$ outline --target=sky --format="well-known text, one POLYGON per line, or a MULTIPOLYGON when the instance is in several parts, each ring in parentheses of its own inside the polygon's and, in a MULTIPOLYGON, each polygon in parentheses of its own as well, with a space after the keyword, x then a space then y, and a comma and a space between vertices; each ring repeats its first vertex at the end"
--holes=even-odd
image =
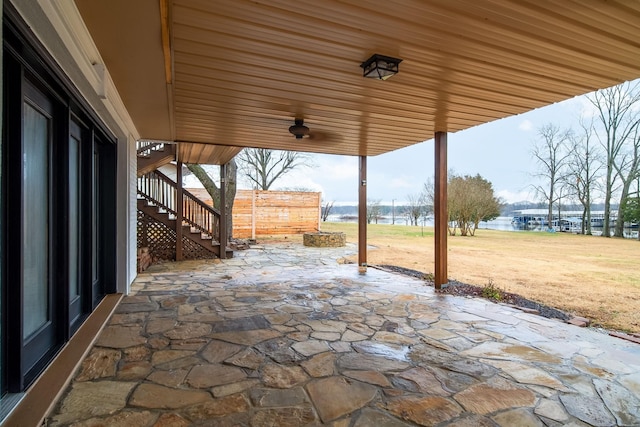
MULTIPOLYGON (((448 169, 459 175, 480 175, 492 183, 495 194, 508 203, 537 200, 531 184, 539 183, 535 175, 538 168, 532 154, 533 145, 538 138, 537 131, 544 125, 553 124, 563 129, 577 125, 581 113, 589 114, 586 96, 580 96, 533 111, 488 123, 455 133, 448 133, 448 169)), ((402 205, 410 195, 418 195, 425 182, 434 176, 434 140, 430 140, 367 159, 367 199, 380 201, 384 205, 402 205)), ((335 205, 356 205, 358 198, 358 157, 317 154, 310 154, 314 166, 298 168, 280 178, 271 189, 305 189, 322 192, 322 199, 326 202, 333 201, 335 205)), ((200 186, 193 177, 187 177, 185 187, 200 186)), ((238 188, 251 188, 248 182, 244 182, 239 175, 238 188)))

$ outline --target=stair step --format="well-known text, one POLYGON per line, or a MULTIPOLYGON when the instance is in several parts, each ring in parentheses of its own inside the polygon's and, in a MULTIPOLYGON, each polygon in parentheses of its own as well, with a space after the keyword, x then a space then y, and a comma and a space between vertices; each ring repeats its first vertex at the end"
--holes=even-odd
POLYGON ((138 163, 137 166, 137 175, 140 176, 152 171, 176 159, 175 158, 176 149, 174 145, 169 146, 165 146, 163 150, 149 150, 141 152, 137 156, 138 163))

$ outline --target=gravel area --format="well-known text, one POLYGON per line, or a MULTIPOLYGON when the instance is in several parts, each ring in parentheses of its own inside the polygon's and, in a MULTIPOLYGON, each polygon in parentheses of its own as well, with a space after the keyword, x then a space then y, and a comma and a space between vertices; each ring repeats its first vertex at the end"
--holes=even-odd
MULTIPOLYGON (((448 287, 444 289, 435 291, 439 293, 460 296, 470 296, 488 299, 497 302, 514 305, 520 307, 537 310, 541 316, 548 318, 553 318, 565 321, 569 320, 571 316, 560 310, 536 302, 525 298, 519 295, 503 291, 498 288, 491 289, 494 292, 499 292, 500 299, 492 298, 487 298, 483 293, 484 287, 462 283, 457 281, 450 281, 448 287)), ((429 285, 433 287, 433 277, 422 272, 402 267, 390 265, 377 265, 376 267, 408 276, 414 277, 424 281, 429 285)))

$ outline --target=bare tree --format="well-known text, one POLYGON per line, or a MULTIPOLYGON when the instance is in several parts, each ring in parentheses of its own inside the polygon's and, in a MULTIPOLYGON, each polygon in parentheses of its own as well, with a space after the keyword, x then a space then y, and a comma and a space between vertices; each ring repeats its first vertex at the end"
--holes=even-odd
POLYGON ((601 154, 594 145, 594 130, 592 122, 587 123, 582 118, 579 125, 580 127, 580 133, 573 136, 570 153, 567 165, 569 173, 566 178, 566 182, 581 205, 583 209, 581 228, 581 234, 592 235, 591 214, 591 206, 595 193, 598 189, 598 181, 601 176, 601 172, 603 167, 601 154))
POLYGON ((417 194, 411 194, 407 195, 407 203, 405 209, 405 213, 409 221, 410 225, 415 225, 416 227, 421 216, 422 216, 425 209, 425 197, 424 192, 417 194))
MULTIPOLYGON (((630 197, 626 200, 625 205, 620 209, 624 211, 624 217, 630 222, 636 223, 636 224, 640 223, 640 190, 633 196, 635 197, 630 197)), ((640 229, 639 227, 637 239, 640 240, 640 229)))
MULTIPOLYGON (((556 209, 557 213, 558 225, 561 225, 562 209, 564 200, 568 198, 570 203, 574 200, 576 195, 574 191, 574 187, 569 184, 569 175, 563 175, 562 179, 557 183, 555 193, 557 195, 556 200, 556 209)), ((553 230, 553 221, 549 220, 547 226, 547 230, 553 230)))
POLYGON ((367 223, 370 224, 373 220, 377 224, 379 219, 381 216, 381 209, 380 200, 375 200, 367 199, 367 204, 366 215, 367 223))
POLYGON ((616 171, 622 182, 619 205, 619 210, 614 232, 614 236, 619 237, 623 237, 624 229, 624 225, 628 220, 626 216, 627 209, 625 209, 629 196, 631 186, 634 181, 640 177, 640 126, 637 124, 630 138, 627 149, 621 157, 620 161, 616 163, 616 171))
POLYGON ((334 205, 334 201, 326 201, 328 202, 323 202, 321 209, 321 218, 323 222, 326 222, 332 210, 334 205))
POLYGON ((571 130, 562 130, 558 127, 552 124, 548 124, 541 127, 538 131, 540 138, 534 145, 532 152, 540 168, 538 173, 534 175, 543 178, 545 183, 534 187, 537 193, 547 203, 548 209, 548 224, 551 225, 553 218, 553 207, 554 203, 559 202, 562 195, 558 188, 566 179, 567 172, 566 167, 569 161, 571 153, 569 144, 571 141, 571 130))
MULTIPOLYGON (((639 106, 640 96, 640 83, 633 83, 627 82, 610 88, 599 90, 587 97, 596 110, 603 133, 597 135, 605 151, 605 174, 604 217, 603 236, 610 237, 611 198, 617 189, 621 189, 620 201, 624 201, 628 194, 630 184, 638 172, 638 148, 637 129, 640 118, 639 106), (616 186, 619 179, 621 182, 620 186, 616 186)), ((622 225, 615 230, 615 236, 622 237, 622 225)), ((622 223, 624 213, 620 214, 618 223, 622 223)))
MULTIPOLYGON (((233 159, 227 163, 225 179, 226 188, 226 206, 224 207, 227 220, 227 235, 230 240, 232 238, 233 224, 232 214, 237 185, 237 166, 235 160, 233 159)), ((214 208, 221 210, 220 201, 220 189, 215 183, 207 171, 200 164, 186 164, 187 167, 202 184, 212 198, 213 202, 214 208)))
MULTIPOLYGON (((422 197, 424 198, 424 202, 426 205, 429 213, 433 213, 433 208, 435 201, 435 184, 433 178, 428 178, 426 182, 423 185, 421 192, 422 197)), ((456 176, 457 175, 454 169, 448 169, 448 177, 456 176)))
MULTIPOLYGON (((434 203, 435 191, 434 182, 433 178, 428 178, 426 182, 423 185, 421 192, 423 195, 426 204, 432 207, 433 209, 434 203)), ((450 170, 449 175, 454 175, 450 170)))
POLYGON ((304 166, 310 166, 310 160, 308 156, 300 152, 271 150, 259 148, 246 148, 237 155, 240 172, 251 182, 253 188, 261 190, 269 190, 275 181, 284 175, 290 172, 297 167, 304 166))
POLYGON ((318 192, 314 189, 309 187, 299 186, 295 186, 291 187, 282 187, 278 189, 282 191, 297 192, 318 192))

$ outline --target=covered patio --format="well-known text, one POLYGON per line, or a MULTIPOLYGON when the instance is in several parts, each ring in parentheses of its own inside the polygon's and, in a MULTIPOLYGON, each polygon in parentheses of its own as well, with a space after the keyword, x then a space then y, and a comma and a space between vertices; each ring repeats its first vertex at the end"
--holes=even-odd
MULTIPOLYGON (((189 0, 108 1, 75 0, 75 5, 100 54, 92 66, 100 71, 97 83, 107 93, 112 83, 118 90, 142 140, 178 143, 178 162, 225 164, 244 147, 358 156, 360 163, 358 182, 359 225, 359 269, 367 269, 366 240, 367 158, 433 139, 434 143, 434 216, 436 227, 434 274, 436 287, 447 286, 447 152, 448 134, 544 106, 640 76, 640 47, 636 42, 640 10, 638 4, 518 1, 402 1, 395 3, 340 1, 286 1, 252 2, 189 0), (289 132, 300 124, 295 139, 289 132)), ((64 13, 78 13, 65 6, 64 13)))
POLYGON ((48 426, 134 425, 139 426, 377 426, 584 426, 640 425, 640 346, 597 331, 581 328, 483 300, 440 295, 422 281, 373 269, 362 276, 354 265, 337 264, 339 259, 356 248, 308 248, 299 243, 256 245, 221 263, 189 261, 159 265, 135 279, 131 294, 123 299, 47 422, 48 426))
MULTIPOLYGON (((367 158, 432 139, 435 156, 435 285, 447 285, 447 139, 456 132, 640 77, 640 2, 443 0, 355 1, 134 0, 4 0, 4 86, 3 154, 12 170, 8 181, 2 169, 3 204, 2 335, 0 416, 4 425, 115 426, 384 426, 425 425, 475 426, 640 425, 640 357, 637 345, 484 301, 439 295, 418 280, 367 268, 366 204, 367 158), (358 265, 340 265, 341 249, 314 249, 295 246, 255 247, 226 261, 164 264, 136 277, 136 142, 176 145, 177 162, 225 165, 245 146, 359 157, 358 185, 361 217, 357 247, 358 265), (366 60, 376 54, 401 60, 398 74, 386 79, 366 78, 366 60), (44 193, 55 203, 48 214, 23 204, 28 195, 44 193), (28 240, 29 212, 35 212, 44 239, 28 240), (41 117, 39 139, 28 135, 26 113, 41 117), (33 251, 42 278, 30 280, 26 260, 33 251), (33 175, 29 166, 42 173, 41 192, 24 185, 33 175), (288 129, 298 123, 307 127, 297 139, 288 129), (37 284, 37 298, 26 292, 37 284)), ((34 206, 48 206, 45 196, 35 198, 34 206)))

